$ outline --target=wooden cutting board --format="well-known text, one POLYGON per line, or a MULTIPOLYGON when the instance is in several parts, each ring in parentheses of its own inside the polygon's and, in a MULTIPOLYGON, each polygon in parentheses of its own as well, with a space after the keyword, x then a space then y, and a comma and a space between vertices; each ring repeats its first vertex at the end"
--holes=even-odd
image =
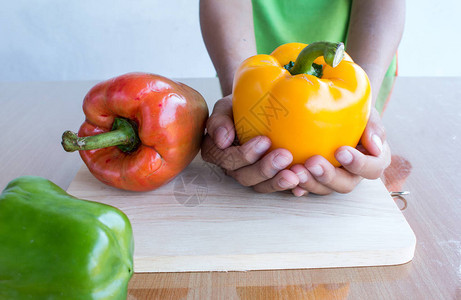
POLYGON ((109 204, 122 210, 130 219, 133 227, 135 243, 134 264, 135 272, 229 271, 234 270, 288 269, 389 265, 406 263, 413 258, 416 241, 415 236, 399 209, 380 180, 363 180, 351 194, 334 194, 327 196, 310 196, 297 198, 288 193, 258 194, 250 188, 241 186, 215 166, 202 161, 199 154, 188 167, 170 183, 154 191, 142 193, 122 191, 103 184, 93 177, 85 166, 81 168, 68 189, 69 193, 77 197, 109 204))

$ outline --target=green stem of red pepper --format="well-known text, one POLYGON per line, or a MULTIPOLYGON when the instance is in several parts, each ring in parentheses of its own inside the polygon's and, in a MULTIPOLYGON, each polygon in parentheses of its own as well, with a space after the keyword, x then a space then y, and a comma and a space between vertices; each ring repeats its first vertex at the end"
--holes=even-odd
POLYGON ((70 152, 80 150, 91 150, 105 148, 113 146, 116 146, 124 152, 132 152, 139 146, 140 142, 137 130, 137 126, 129 120, 122 118, 115 118, 111 131, 92 136, 84 137, 78 137, 76 133, 69 131, 64 132, 63 134, 61 143, 65 151, 70 152))
POLYGON ((340 63, 344 56, 345 51, 344 48, 344 44, 340 42, 338 43, 327 42, 321 41, 323 42, 315 42, 310 44, 303 49, 298 56, 292 67, 286 66, 287 70, 293 75, 302 74, 306 74, 313 75, 319 77, 318 65, 314 64, 314 60, 322 55, 324 58, 326 63, 334 68, 340 63))

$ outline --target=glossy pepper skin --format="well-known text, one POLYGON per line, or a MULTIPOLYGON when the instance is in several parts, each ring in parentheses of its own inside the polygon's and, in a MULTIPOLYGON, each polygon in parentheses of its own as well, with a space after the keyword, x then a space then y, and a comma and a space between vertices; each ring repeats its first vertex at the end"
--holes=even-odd
POLYGON ((199 93, 186 85, 155 74, 139 73, 129 73, 97 84, 89 91, 84 100, 83 107, 86 119, 81 126, 77 136, 71 132, 65 132, 63 136, 63 145, 66 151, 80 150, 81 157, 93 175, 102 182, 120 189, 135 191, 146 191, 155 189, 170 181, 190 163, 199 151, 208 113, 207 103, 199 93), (110 137, 84 138, 108 132, 112 132, 110 137), (115 129, 127 130, 126 136, 116 136, 115 129), (104 143, 114 138, 114 143, 104 143))
POLYGON ((0 196, 0 299, 126 299, 128 283, 133 273, 133 254, 134 244, 131 225, 125 214, 113 207, 103 204, 75 198, 50 181, 40 177, 24 176, 11 181, 0 196))
POLYGON ((353 147, 357 145, 368 121, 371 102, 371 89, 367 75, 345 52, 342 43, 317 42, 309 45, 298 43, 284 44, 273 51, 271 55, 256 55, 245 60, 240 66, 235 74, 233 90, 233 113, 238 140, 243 143, 258 135, 268 136, 272 141, 271 150, 284 147, 293 154, 293 164, 302 164, 311 156, 322 155, 335 166, 340 166, 333 154, 339 147, 348 145, 353 147), (327 56, 330 64, 326 63, 324 56, 327 56), (294 66, 289 66, 290 62, 294 62, 294 66))

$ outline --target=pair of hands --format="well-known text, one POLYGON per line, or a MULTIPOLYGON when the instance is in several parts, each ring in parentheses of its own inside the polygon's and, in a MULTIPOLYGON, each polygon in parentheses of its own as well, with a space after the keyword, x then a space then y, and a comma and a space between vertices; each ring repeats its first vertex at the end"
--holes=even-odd
POLYGON ((391 158, 390 149, 385 139, 385 132, 378 112, 373 108, 359 145, 355 148, 347 146, 340 147, 335 153, 336 159, 341 163, 343 167, 335 167, 320 155, 309 158, 303 165, 297 164, 286 169, 291 163, 293 159, 292 155, 288 150, 280 148, 266 153, 271 145, 270 139, 264 136, 259 136, 254 138, 242 145, 234 145, 235 133, 232 110, 232 94, 220 100, 215 104, 212 114, 207 122, 207 133, 202 144, 201 154, 205 161, 215 164, 224 169, 225 173, 232 177, 244 186, 251 186, 255 191, 263 193, 291 190, 294 195, 299 197, 310 193, 325 195, 334 192, 347 193, 353 190, 362 178, 373 179, 379 178, 390 163, 391 158))

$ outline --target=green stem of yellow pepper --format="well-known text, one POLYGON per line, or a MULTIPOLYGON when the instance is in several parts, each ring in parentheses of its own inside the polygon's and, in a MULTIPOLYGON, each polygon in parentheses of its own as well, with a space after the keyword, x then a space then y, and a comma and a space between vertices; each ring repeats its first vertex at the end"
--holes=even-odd
POLYGON ((295 62, 293 67, 288 70, 292 75, 303 74, 307 74, 317 76, 318 72, 313 64, 315 59, 318 57, 323 56, 327 64, 334 68, 340 63, 344 56, 344 44, 340 42, 338 43, 327 42, 321 41, 323 42, 315 42, 310 44, 303 49, 298 56, 295 62))

